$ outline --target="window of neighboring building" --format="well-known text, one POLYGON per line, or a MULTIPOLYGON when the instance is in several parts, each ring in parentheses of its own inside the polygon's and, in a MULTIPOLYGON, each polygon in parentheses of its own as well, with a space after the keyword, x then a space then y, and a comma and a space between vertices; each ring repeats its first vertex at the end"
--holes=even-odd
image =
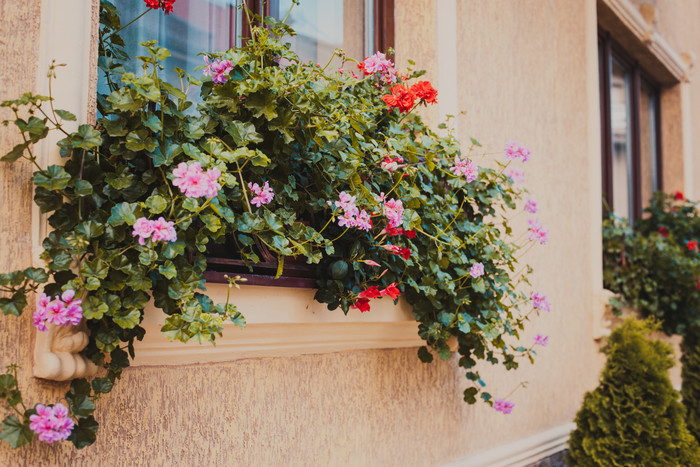
POLYGON ((605 32, 601 32, 599 39, 599 58, 602 136, 602 190, 606 211, 633 221, 641 217, 642 209, 648 204, 653 192, 661 189, 661 177, 662 161, 660 151, 660 135, 659 88, 637 63, 620 49, 605 32))

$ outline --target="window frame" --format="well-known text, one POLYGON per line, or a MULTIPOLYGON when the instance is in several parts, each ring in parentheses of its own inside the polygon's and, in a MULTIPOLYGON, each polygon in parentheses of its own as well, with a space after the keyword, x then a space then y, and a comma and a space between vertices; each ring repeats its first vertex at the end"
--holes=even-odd
POLYGON ((601 118, 601 146, 603 213, 605 217, 614 211, 612 162, 613 154, 611 111, 611 86, 612 64, 614 59, 625 67, 630 75, 630 88, 629 98, 631 143, 632 199, 632 208, 630 214, 630 222, 641 219, 643 202, 642 195, 641 165, 642 161, 641 146, 641 94, 643 81, 653 92, 652 100, 654 109, 654 127, 653 131, 657 190, 663 190, 663 162, 661 125, 662 121, 661 98, 662 87, 659 82, 653 79, 628 52, 613 39, 608 31, 599 28, 598 39, 599 78, 601 118))

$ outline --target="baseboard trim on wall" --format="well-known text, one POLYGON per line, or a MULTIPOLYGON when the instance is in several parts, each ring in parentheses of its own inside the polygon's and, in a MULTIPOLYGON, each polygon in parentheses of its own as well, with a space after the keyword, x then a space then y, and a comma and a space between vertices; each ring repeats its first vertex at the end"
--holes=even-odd
POLYGON ((448 463, 445 467, 523 467, 562 451, 566 449, 570 433, 575 427, 575 423, 567 423, 512 442, 505 445, 498 446, 489 450, 448 463))

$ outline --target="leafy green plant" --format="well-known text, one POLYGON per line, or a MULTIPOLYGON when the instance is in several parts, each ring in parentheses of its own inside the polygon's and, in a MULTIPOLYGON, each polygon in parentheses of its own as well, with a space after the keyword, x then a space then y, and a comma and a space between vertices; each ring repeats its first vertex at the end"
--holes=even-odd
POLYGON ((694 435, 696 439, 700 440, 700 327, 694 326, 688 329, 683 337, 681 345, 681 358, 682 370, 681 374, 682 382, 681 394, 682 402, 686 409, 686 421, 689 431, 694 435))
MULTIPOLYGON (((515 370, 518 356, 533 359, 533 348, 513 345, 529 316, 551 306, 542 293, 525 294, 530 266, 519 266, 516 256, 525 244, 546 243, 547 230, 531 218, 528 241, 516 243, 509 220, 523 191, 504 171, 514 159, 528 160, 530 151, 512 142, 506 147, 505 160, 478 167, 474 158, 484 156, 474 138, 465 155, 451 132, 442 137, 428 128, 412 110, 436 101, 437 92, 413 70, 400 77, 382 53, 358 63, 362 76, 301 61, 281 38, 295 32, 273 18, 251 18, 250 24, 264 23, 241 48, 205 55, 204 80, 177 69, 181 81, 177 87, 158 78, 169 52, 152 41, 143 43, 142 74, 125 73, 121 22, 116 8, 102 1, 99 64, 110 93, 98 96, 99 118, 96 125, 80 125, 75 133, 64 130, 64 121, 76 119, 69 111, 54 109, 52 97, 29 94, 2 104, 15 114, 14 122, 26 141, 2 158, 9 163, 23 159, 35 165, 35 199, 53 229, 43 243, 46 268, 0 275, 0 285, 13 294, 2 303, 5 313, 19 314, 27 304, 26 295, 44 285, 34 321, 39 330, 53 324, 62 312, 68 325, 82 311, 90 337, 85 355, 106 369, 106 377, 74 380, 66 399, 77 424, 71 439, 80 448, 95 440, 94 400, 110 390, 134 356, 134 341, 143 338, 143 310, 149 300, 168 315, 161 332, 173 340, 215 341, 227 319, 242 327, 246 322, 231 301, 216 305, 204 292, 208 249, 215 244, 231 243, 251 267, 261 261, 261 247, 277 256, 277 277, 285 271, 285 257, 317 265, 317 299, 333 309, 369 311, 372 298, 404 296, 411 306, 426 344, 417 354, 425 362, 433 359, 429 346, 443 359, 452 355, 447 341, 456 338, 461 356, 460 363, 473 385, 464 392, 465 401, 494 403, 474 367, 479 359, 515 370), (31 146, 51 131, 64 133, 59 145, 66 164, 40 167, 31 146), (186 90, 198 85, 202 99, 196 104, 187 100, 186 90)), ((334 55, 350 66, 356 64, 339 51, 334 55)), ((527 212, 536 212, 536 203, 528 202, 527 212)))
POLYGON ((636 465, 653 466, 700 465, 700 448, 684 423, 684 408, 677 399, 678 395, 671 385, 667 372, 673 365, 672 350, 669 345, 661 341, 649 339, 647 335, 659 327, 652 322, 628 319, 612 333, 603 351, 607 356, 607 362, 602 372, 599 387, 585 395, 583 404, 576 417, 577 428, 572 432, 569 442, 568 463, 573 466, 629 466, 636 465))

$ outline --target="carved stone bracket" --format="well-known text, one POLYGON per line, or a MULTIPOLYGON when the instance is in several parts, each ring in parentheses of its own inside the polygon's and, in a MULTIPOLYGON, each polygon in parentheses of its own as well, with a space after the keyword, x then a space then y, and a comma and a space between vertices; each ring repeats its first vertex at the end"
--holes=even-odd
POLYGON ((84 322, 77 326, 58 326, 51 324, 47 325, 49 331, 45 332, 38 331, 37 333, 34 351, 34 364, 33 371, 35 377, 58 381, 64 381, 94 375, 98 369, 91 361, 80 353, 88 344, 88 337, 84 322))

